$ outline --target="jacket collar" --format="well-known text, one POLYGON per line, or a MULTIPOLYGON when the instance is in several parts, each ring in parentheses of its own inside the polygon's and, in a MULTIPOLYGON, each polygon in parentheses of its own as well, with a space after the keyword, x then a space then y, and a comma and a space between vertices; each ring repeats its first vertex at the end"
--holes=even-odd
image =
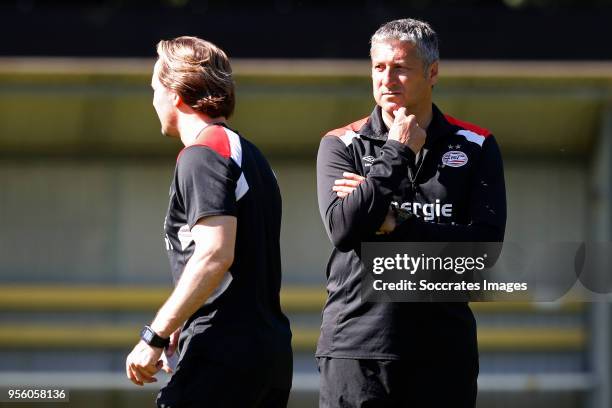
POLYGON ((358 132, 360 136, 364 136, 369 139, 385 141, 387 140, 388 133, 388 129, 382 118, 382 112, 380 106, 377 105, 372 112, 367 121, 361 128, 358 132))
MULTIPOLYGON (((382 111, 380 106, 376 106, 369 117, 368 121, 362 126, 358 133, 363 137, 375 140, 386 141, 388 136, 388 129, 382 118, 382 111)), ((432 104, 432 120, 427 130, 427 138, 425 146, 428 147, 432 146, 440 136, 454 133, 453 127, 446 119, 443 114, 435 104, 432 104)))

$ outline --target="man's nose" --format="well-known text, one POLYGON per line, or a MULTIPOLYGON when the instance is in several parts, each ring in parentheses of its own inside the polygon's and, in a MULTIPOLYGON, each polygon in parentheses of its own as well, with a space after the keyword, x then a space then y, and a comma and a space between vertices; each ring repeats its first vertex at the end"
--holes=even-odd
POLYGON ((393 81, 393 79, 390 68, 386 68, 381 74, 381 83, 386 86, 387 85, 392 83, 393 81))

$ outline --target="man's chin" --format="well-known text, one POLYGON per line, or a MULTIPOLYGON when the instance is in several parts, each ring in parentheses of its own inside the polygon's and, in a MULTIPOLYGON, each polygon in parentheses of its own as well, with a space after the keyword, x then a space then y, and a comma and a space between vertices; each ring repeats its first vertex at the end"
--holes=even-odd
POLYGON ((395 117, 394 112, 399 109, 405 106, 401 104, 393 102, 386 102, 381 105, 382 110, 384 111, 392 117, 395 117))

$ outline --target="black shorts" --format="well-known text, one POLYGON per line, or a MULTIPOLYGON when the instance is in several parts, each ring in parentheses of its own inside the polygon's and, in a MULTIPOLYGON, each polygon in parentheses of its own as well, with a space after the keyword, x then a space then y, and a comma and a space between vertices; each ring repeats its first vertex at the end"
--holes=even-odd
POLYGON ((442 367, 435 368, 435 364, 416 367, 414 362, 408 362, 391 360, 351 359, 320 357, 317 360, 320 373, 320 391, 319 408, 444 408, 448 407, 459 408, 473 408, 476 402, 478 369, 474 372, 473 367, 467 367, 461 372, 450 373, 442 367))
POLYGON ((159 391, 156 402, 158 408, 286 408, 291 387, 292 369, 292 360, 265 364, 261 362, 251 363, 245 361, 238 365, 232 365, 191 355, 189 359, 182 359, 167 385, 159 391))

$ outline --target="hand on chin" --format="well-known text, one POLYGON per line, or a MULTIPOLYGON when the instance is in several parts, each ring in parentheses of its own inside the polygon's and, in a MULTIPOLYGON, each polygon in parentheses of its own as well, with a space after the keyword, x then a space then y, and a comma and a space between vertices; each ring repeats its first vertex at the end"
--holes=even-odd
POLYGON ((404 105, 398 102, 396 102, 384 101, 381 107, 390 117, 394 118, 395 116, 394 112, 399 109, 403 107, 404 107, 404 105))
POLYGON ((394 94, 386 95, 382 94, 379 101, 381 106, 383 110, 387 112, 393 116, 393 111, 394 111, 404 106, 403 102, 403 98, 399 97, 399 96, 394 94))

